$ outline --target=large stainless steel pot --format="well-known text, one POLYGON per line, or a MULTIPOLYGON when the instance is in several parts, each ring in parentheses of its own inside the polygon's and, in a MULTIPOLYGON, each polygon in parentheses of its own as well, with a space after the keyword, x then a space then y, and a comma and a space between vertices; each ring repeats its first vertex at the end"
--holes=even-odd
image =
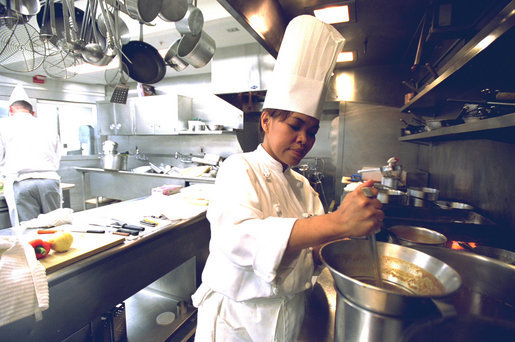
POLYGON ((210 61, 214 54, 216 49, 216 43, 206 32, 202 31, 197 35, 185 34, 181 39, 177 48, 177 54, 179 58, 196 68, 199 68, 204 66, 210 61))
POLYGON ((377 313, 395 316, 406 316, 419 315, 421 311, 426 310, 429 304, 433 308, 432 299, 446 297, 460 288, 461 284, 461 277, 454 269, 436 258, 411 248, 388 243, 378 242, 377 246, 381 267, 383 283, 383 288, 374 287, 374 271, 368 241, 360 239, 342 240, 329 243, 323 246, 320 251, 321 260, 330 270, 335 282, 336 289, 350 301, 366 309, 377 313))
POLYGON ((124 171, 127 170, 127 166, 128 156, 127 154, 122 154, 119 153, 115 154, 106 154, 102 155, 101 159, 102 163, 102 168, 108 170, 120 170, 124 171))
POLYGON ((458 271, 462 277, 463 285, 460 290, 441 301, 453 305, 457 315, 418 322, 407 329, 401 342, 452 341, 465 341, 469 342, 488 341, 515 341, 515 292, 512 287, 515 282, 515 266, 504 263, 497 260, 467 252, 454 250, 446 248, 423 246, 415 246, 416 249, 433 256, 445 262, 458 271))

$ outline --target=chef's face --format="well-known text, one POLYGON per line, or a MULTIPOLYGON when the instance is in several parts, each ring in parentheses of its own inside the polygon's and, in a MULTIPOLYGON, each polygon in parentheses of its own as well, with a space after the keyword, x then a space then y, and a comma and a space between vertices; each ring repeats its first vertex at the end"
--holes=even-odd
POLYGON ((263 147, 271 156, 282 164, 284 168, 297 165, 311 149, 315 141, 315 136, 319 128, 319 120, 309 116, 300 113, 279 111, 274 111, 264 110, 261 116, 261 124, 264 132, 263 147))

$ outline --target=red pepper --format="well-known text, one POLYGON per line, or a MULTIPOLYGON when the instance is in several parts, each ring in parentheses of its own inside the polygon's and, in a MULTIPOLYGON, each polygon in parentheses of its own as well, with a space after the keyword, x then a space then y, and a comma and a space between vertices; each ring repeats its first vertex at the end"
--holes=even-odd
POLYGON ((51 248, 51 244, 49 242, 41 240, 42 239, 36 239, 29 242, 29 243, 34 249, 36 254, 36 258, 39 259, 46 257, 46 255, 50 252, 51 248))

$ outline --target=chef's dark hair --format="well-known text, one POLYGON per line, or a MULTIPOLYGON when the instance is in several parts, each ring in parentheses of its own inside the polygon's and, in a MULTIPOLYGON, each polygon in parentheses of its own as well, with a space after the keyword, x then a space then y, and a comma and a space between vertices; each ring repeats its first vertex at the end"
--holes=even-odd
MULTIPOLYGON (((291 111, 281 110, 275 109, 265 108, 262 113, 267 112, 270 117, 273 118, 277 118, 281 121, 283 121, 287 119, 292 113, 291 111)), ((259 128, 259 136, 261 140, 262 141, 263 141, 264 135, 265 133, 261 124, 261 120, 260 119, 259 128)))
POLYGON ((32 105, 28 102, 23 100, 18 100, 20 101, 16 101, 11 104, 11 107, 16 108, 22 108, 30 112, 31 113, 33 113, 33 109, 32 105))

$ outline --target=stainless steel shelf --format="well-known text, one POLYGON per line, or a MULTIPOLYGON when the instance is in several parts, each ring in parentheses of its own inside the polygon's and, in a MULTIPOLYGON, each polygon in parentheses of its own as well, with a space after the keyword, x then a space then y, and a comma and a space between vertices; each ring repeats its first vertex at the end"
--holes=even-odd
POLYGON ((413 141, 432 140, 441 137, 452 137, 477 132, 487 131, 513 127, 515 127, 515 113, 505 115, 488 119, 481 120, 448 127, 444 127, 428 132, 419 133, 400 137, 398 141, 413 141))
MULTIPOLYGON (((412 99, 409 103, 400 108, 402 112, 410 112, 418 109, 431 107, 437 105, 438 101, 445 101, 448 91, 443 89, 450 83, 453 83, 448 87, 455 88, 457 85, 468 86, 468 81, 456 82, 457 75, 471 62, 480 54, 487 53, 490 46, 498 40, 515 26, 515 3, 512 1, 502 10, 473 38, 450 59, 439 73, 437 78, 423 87, 412 99)), ((498 64, 494 62, 488 66, 492 68, 497 68, 498 64)), ((481 73, 488 73, 488 70, 480 70, 481 73)))

